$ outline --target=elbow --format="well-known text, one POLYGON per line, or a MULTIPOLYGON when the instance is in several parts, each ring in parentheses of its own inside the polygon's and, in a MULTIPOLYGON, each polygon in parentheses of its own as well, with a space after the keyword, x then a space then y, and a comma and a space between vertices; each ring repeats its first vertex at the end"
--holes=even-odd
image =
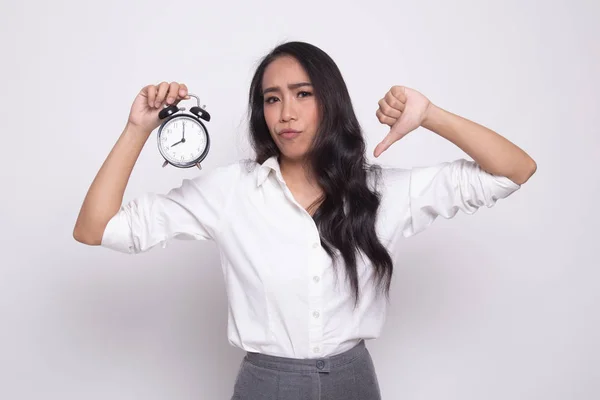
POLYGON ((77 242, 88 245, 93 246, 97 246, 101 244, 101 240, 102 238, 94 234, 89 232, 82 229, 75 225, 73 232, 73 237, 77 242))
POLYGON ((528 181, 533 175, 537 170, 537 164, 534 160, 530 158, 530 161, 528 167, 523 169, 519 173, 512 177, 511 178, 516 184, 521 185, 522 185, 528 181))
POLYGON ((537 170, 537 164, 532 158, 531 161, 531 169, 529 177, 531 177, 537 170))

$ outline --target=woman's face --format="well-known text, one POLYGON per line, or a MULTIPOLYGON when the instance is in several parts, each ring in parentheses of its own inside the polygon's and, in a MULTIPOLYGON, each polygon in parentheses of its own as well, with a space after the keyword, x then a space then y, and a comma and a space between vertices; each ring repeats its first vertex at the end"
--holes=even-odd
POLYGON ((317 131, 319 122, 318 107, 311 81, 301 65, 296 59, 290 56, 281 56, 269 64, 263 76, 262 89, 264 100, 263 106, 266 123, 272 137, 284 158, 297 161, 302 159, 304 155, 311 145, 317 131), (286 128, 298 131, 300 133, 285 133, 286 128))

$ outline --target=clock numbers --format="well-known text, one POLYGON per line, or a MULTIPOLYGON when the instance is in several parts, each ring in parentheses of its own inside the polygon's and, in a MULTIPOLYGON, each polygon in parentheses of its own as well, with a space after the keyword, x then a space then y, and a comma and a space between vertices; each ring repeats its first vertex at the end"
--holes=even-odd
POLYGON ((196 159, 207 145, 207 140, 202 127, 197 123, 188 119, 180 119, 177 121, 172 121, 165 126, 159 141, 160 147, 166 158, 170 161, 177 164, 186 165, 196 159))

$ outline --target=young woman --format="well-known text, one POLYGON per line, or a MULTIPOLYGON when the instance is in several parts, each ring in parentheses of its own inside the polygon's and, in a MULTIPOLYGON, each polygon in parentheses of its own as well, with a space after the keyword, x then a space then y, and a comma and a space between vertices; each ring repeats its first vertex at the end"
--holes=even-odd
POLYGON ((437 217, 452 218, 459 210, 471 215, 481 206, 490 207, 515 191, 536 171, 536 163, 523 150, 493 131, 436 106, 417 90, 395 85, 381 98, 376 114, 380 122, 391 127, 389 134, 374 150, 375 157, 420 125, 455 143, 475 161, 460 159, 428 167, 384 168, 367 163, 365 142, 342 76, 334 61, 318 47, 302 42, 288 42, 277 47, 267 55, 257 69, 250 86, 250 136, 256 155, 254 160, 241 161, 203 172, 165 194, 147 193, 122 206, 123 195, 129 176, 142 148, 152 131, 160 125, 158 114, 161 108, 188 98, 186 85, 175 82, 145 86, 134 100, 127 125, 89 188, 74 229, 75 240, 91 245, 99 245, 126 253, 141 253, 175 238, 213 240, 218 243, 229 302, 228 337, 231 344, 246 351, 233 390, 233 399, 353 399, 368 400, 381 398, 377 377, 364 340, 378 338, 384 323, 396 243, 427 228, 437 217))

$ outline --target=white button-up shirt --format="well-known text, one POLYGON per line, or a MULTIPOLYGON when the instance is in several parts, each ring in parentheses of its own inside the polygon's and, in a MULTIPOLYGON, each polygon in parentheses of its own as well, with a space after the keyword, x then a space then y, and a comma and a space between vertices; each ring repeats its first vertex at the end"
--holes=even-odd
MULTIPOLYGON (((373 339, 379 336, 386 318, 386 298, 375 290, 371 263, 365 256, 357 257, 360 297, 358 307, 354 311, 354 299, 341 261, 336 275, 330 257, 321 246, 319 233, 312 217, 294 198, 281 174, 277 157, 272 157, 261 165, 254 162, 241 161, 200 173, 196 178, 183 180, 181 185, 164 194, 146 193, 123 205, 106 227, 102 240, 102 246, 126 253, 141 253, 175 238, 183 239, 214 240, 218 246, 229 304, 227 332, 229 343, 244 350, 292 358, 317 358, 337 354, 349 349, 363 339, 373 339)), ((498 199, 505 198, 521 186, 507 178, 486 173, 473 161, 459 159, 432 166, 407 169, 383 167, 380 181, 369 175, 369 184, 381 192, 382 198, 376 222, 376 233, 394 260, 397 241, 424 230, 439 216, 451 219, 459 210, 471 215, 481 206, 492 207, 498 199)))

